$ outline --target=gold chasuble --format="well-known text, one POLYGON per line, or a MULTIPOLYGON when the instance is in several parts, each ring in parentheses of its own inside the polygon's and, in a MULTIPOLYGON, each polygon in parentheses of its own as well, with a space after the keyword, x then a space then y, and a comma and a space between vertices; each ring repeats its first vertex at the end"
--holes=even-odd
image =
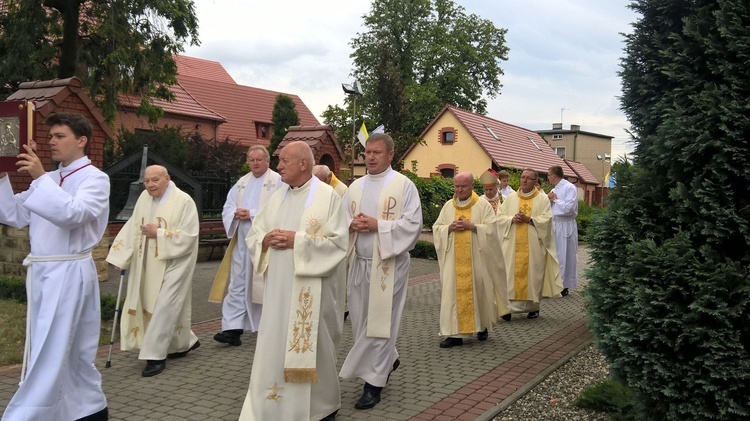
MULTIPOLYGON (((469 334, 475 332, 474 304, 474 292, 472 266, 471 237, 471 231, 455 231, 454 236, 455 258, 456 292, 459 332, 463 334, 469 334)), ((462 217, 471 222, 471 208, 480 198, 472 191, 472 196, 468 204, 464 206, 459 206, 456 198, 453 199, 452 203, 455 209, 455 219, 462 217)))

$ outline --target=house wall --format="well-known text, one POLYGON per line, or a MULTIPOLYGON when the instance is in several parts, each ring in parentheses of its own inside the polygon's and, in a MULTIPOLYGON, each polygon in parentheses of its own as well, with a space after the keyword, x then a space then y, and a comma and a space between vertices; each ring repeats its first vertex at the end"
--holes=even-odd
POLYGON ((582 133, 571 132, 562 134, 563 140, 553 140, 553 134, 547 133, 543 134, 543 138, 552 148, 565 147, 565 158, 569 160, 580 162, 601 182, 603 177, 609 170, 612 163, 597 159, 597 155, 604 157, 605 154, 611 154, 611 139, 582 133))
POLYGON ((492 165, 491 159, 472 137, 470 137, 469 133, 451 113, 444 113, 423 136, 424 144, 416 144, 404 158, 404 169, 412 170, 412 161, 416 161, 417 175, 424 178, 430 177, 432 174, 439 173, 441 168, 455 167, 455 172, 470 171, 476 177, 492 165), (455 141, 451 144, 441 144, 441 129, 448 127, 455 129, 455 141))
MULTIPOLYGON (((197 130, 203 138, 209 140, 217 138, 219 122, 213 120, 177 115, 164 115, 157 123, 158 127, 171 126, 169 127, 180 126, 185 132, 193 132, 197 130)), ((113 128, 118 133, 123 127, 132 133, 136 129, 153 130, 147 118, 137 116, 134 111, 120 109, 115 120, 113 128)))

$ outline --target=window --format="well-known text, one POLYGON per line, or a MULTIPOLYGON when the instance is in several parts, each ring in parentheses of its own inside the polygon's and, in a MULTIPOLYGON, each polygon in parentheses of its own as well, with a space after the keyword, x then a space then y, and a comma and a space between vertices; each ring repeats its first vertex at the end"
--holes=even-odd
POLYGON ((542 150, 538 145, 532 138, 527 136, 527 139, 533 144, 536 149, 540 151, 542 150))
POLYGON ((500 140, 499 136, 489 127, 490 126, 484 125, 485 128, 489 133, 495 140, 500 141, 500 140))
POLYGON ((268 137, 268 132, 269 126, 267 125, 261 125, 260 130, 260 137, 264 139, 267 139, 268 137))
POLYGON ((552 139, 553 140, 563 140, 563 135, 561 134, 553 134, 552 139))
POLYGON ((553 149, 558 156, 564 159, 566 156, 566 148, 564 147, 554 147, 553 149))
POLYGON ((439 132, 439 140, 441 144, 445 144, 450 145, 454 144, 456 141, 456 130, 451 127, 442 127, 439 132))
POLYGON ((444 168, 440 170, 440 172, 441 176, 447 178, 453 178, 455 173, 455 170, 452 168, 444 168))

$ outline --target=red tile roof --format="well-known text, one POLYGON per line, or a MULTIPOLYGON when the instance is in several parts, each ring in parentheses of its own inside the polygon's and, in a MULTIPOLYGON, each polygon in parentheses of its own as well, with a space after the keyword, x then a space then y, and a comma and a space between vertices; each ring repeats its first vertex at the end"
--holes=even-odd
MULTIPOLYGON (((216 121, 225 122, 226 118, 204 106, 198 101, 178 83, 169 87, 176 99, 172 102, 154 98, 153 103, 163 109, 165 114, 171 114, 187 116, 216 121)), ((120 95, 119 99, 123 107, 135 109, 139 106, 140 102, 139 97, 131 95, 120 95)))
MULTIPOLYGON (((574 173, 573 175, 578 177, 579 182, 586 184, 591 184, 598 185, 599 181, 582 163, 568 160, 564 159, 564 162, 572 169, 574 173)), ((565 167, 563 167, 564 172, 565 174, 565 167)))
MULTIPOLYGON (((207 79, 182 75, 178 73, 178 82, 203 105, 225 117, 227 121, 218 127, 218 138, 223 140, 228 137, 246 146, 259 144, 264 146, 268 146, 268 139, 258 139, 255 126, 255 122, 271 124, 273 109, 278 92, 207 79)), ((320 124, 317 119, 297 95, 285 94, 292 98, 295 104, 301 125, 311 126, 320 124)))
POLYGON ((231 77, 224 67, 218 62, 197 58, 179 55, 174 55, 173 57, 177 65, 179 75, 212 80, 220 82, 236 84, 235 80, 231 77))
POLYGON ((541 137, 536 132, 496 120, 489 117, 477 114, 447 105, 421 134, 420 139, 444 113, 449 112, 453 114, 498 167, 521 169, 528 168, 543 174, 547 174, 549 168, 554 165, 562 166, 565 176, 572 176, 571 170, 541 137))

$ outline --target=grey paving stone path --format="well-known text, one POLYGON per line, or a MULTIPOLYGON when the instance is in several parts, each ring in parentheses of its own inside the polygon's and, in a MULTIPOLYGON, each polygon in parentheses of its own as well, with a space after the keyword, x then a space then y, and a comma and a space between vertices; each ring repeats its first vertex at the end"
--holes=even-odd
MULTIPOLYGON (((532 320, 517 316, 510 322, 502 322, 492 330, 487 341, 466 340, 463 346, 450 349, 439 349, 438 325, 440 298, 437 261, 413 259, 408 296, 398 343, 401 366, 391 377, 389 384, 384 390, 381 403, 371 410, 359 411, 352 407, 361 394, 362 382, 342 380, 342 405, 337 420, 442 420, 486 418, 526 390, 540 381, 545 373, 575 353, 590 337, 586 324, 584 301, 577 291, 565 298, 543 300, 540 318, 532 320)), ((135 353, 114 351, 111 368, 104 368, 107 352, 106 346, 100 348, 97 366, 101 371, 112 420, 140 421, 217 420, 237 420, 249 382, 255 345, 255 335, 245 334, 241 347, 230 347, 213 341, 212 337, 220 328, 221 305, 207 302, 208 292, 219 262, 199 262, 194 275, 193 298, 193 329, 203 345, 184 359, 168 360, 166 370, 158 376, 143 379, 140 374, 143 364, 135 353)), ((0 368, 0 412, 4 409, 16 389, 20 366, 0 368)), ((339 367, 352 345, 350 323, 346 321, 339 359, 339 367)), ((116 294, 119 274, 112 270, 109 281, 101 284, 102 291, 116 294)), ((588 259, 586 248, 582 247, 579 257, 581 274, 588 259)))

